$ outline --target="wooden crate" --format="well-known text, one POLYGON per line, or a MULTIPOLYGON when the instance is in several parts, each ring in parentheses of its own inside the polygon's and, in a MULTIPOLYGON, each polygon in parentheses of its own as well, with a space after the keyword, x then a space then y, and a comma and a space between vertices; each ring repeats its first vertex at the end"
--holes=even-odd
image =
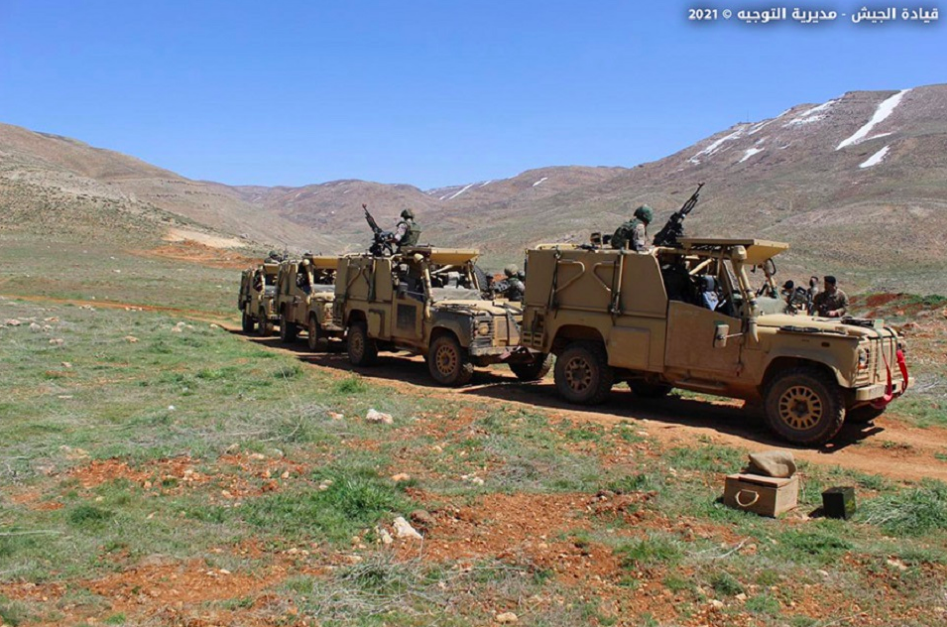
POLYGON ((797 476, 786 478, 779 478, 749 474, 733 474, 726 477, 724 500, 726 505, 733 508, 752 512, 765 516, 775 517, 796 507, 797 503, 799 485, 797 476))

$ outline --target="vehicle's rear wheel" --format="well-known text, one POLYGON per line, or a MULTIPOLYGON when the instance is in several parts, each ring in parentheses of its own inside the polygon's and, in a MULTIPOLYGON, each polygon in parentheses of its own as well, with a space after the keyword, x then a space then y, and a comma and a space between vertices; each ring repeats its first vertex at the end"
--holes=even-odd
POLYGON ((376 342, 368 336, 367 327, 366 323, 362 321, 356 321, 349 327, 347 335, 347 347, 350 363, 357 366, 369 366, 377 363, 378 350, 376 342))
POLYGON ((869 423, 880 417, 885 412, 886 407, 877 408, 870 405, 867 405, 848 410, 846 411, 845 421, 854 424, 864 424, 869 423))
POLYGON ((307 334, 307 345, 310 351, 315 351, 326 348, 327 340, 323 337, 315 315, 311 315, 309 319, 307 334))
POLYGON ((788 370, 778 375, 768 384, 764 395, 766 419, 771 429, 791 443, 801 445, 821 445, 836 435, 845 420, 845 410, 841 392, 837 383, 826 373, 812 367, 801 367, 788 370))
POLYGON ((286 312, 280 314, 279 325, 280 323, 280 338, 283 343, 290 343, 296 340, 298 332, 298 329, 295 323, 289 321, 285 313, 286 312))
POLYGON ((429 370, 436 383, 447 386, 461 386, 470 382, 474 372, 474 365, 470 360, 467 350, 462 347, 456 337, 452 335, 445 334, 439 336, 431 343, 427 358, 429 370))
POLYGON ((658 384, 637 380, 628 381, 629 387, 635 395, 644 398, 661 398, 667 396, 672 389, 672 386, 664 384, 658 384))
POLYGON ((540 354, 533 355, 532 361, 509 364, 511 370, 521 381, 535 381, 540 380, 546 376, 553 366, 554 358, 553 354, 540 354))
POLYGON ((242 328, 243 332, 248 334, 253 332, 255 327, 255 322, 253 318, 245 311, 242 314, 242 328))
POLYGON ((599 344, 593 342, 579 341, 568 346, 556 360, 555 369, 555 382, 560 395, 569 402, 581 404, 597 404, 605 401, 614 381, 614 371, 608 364, 605 349, 599 344))

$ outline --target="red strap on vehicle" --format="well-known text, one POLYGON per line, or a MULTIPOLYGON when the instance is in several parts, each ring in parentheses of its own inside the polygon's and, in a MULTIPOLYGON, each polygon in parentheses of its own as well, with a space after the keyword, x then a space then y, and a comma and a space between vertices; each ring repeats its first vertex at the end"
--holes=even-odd
MULTIPOLYGON (((887 376, 887 381, 885 393, 883 397, 874 401, 871 405, 878 409, 884 408, 888 404, 896 397, 893 391, 892 373, 886 355, 882 353, 886 368, 887 376)), ((896 352, 897 363, 903 379, 903 383, 901 392, 902 394, 907 388, 909 380, 908 370, 902 349, 898 349, 896 352)))

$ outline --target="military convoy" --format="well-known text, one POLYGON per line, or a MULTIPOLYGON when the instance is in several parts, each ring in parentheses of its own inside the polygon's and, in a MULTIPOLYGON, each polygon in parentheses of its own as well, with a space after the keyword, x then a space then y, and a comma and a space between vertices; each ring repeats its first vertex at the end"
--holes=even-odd
POLYGON ((696 203, 700 187, 655 237, 653 248, 641 252, 604 247, 608 240, 594 233, 590 245, 546 244, 528 250, 524 302, 491 296, 475 263, 478 251, 427 246, 381 247, 385 236, 365 210, 377 238, 370 253, 337 257, 309 257, 280 264, 272 292, 257 289, 248 276, 265 268, 244 272, 239 303, 247 333, 255 320, 271 321, 277 312, 282 340, 291 342, 302 328, 307 332, 310 349, 316 350, 324 338, 345 338, 350 363, 359 367, 374 364, 380 350, 402 350, 425 356, 432 378, 441 385, 460 386, 469 382, 476 367, 505 362, 522 381, 543 379, 555 361, 554 383, 562 398, 576 404, 603 403, 615 383, 626 382, 635 396, 658 399, 676 388, 761 403, 772 431, 795 445, 820 445, 833 438, 845 422, 867 422, 881 415, 886 405, 912 384, 903 359, 903 343, 896 331, 875 320, 818 318, 798 311, 792 299, 778 298, 775 258, 788 244, 752 239, 685 238, 681 223, 696 203), (754 288, 749 275, 761 268, 764 285, 754 288))

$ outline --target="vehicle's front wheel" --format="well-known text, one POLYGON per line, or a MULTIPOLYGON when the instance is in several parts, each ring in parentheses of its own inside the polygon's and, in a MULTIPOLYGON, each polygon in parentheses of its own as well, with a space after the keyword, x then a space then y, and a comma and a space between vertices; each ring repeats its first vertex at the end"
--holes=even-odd
POLYGON ((320 327, 314 314, 309 319, 307 334, 307 345, 310 351, 316 351, 325 348, 327 342, 320 331, 320 327))
POLYGON ((431 343, 427 357, 428 366, 431 375, 437 383, 447 386, 461 386, 467 384, 472 378, 474 371, 474 365, 470 360, 467 350, 462 347, 454 335, 440 335, 431 343))
POLYGON ((280 340, 284 343, 290 343, 296 340, 298 329, 295 323, 289 321, 285 313, 281 313, 279 318, 280 330, 280 340))
POLYGON ((605 400, 614 382, 614 372, 607 362, 607 355, 604 347, 597 343, 581 341, 570 344, 556 360, 555 371, 555 382, 560 395, 569 402, 581 404, 598 404, 605 400))
POLYGON ((554 356, 551 354, 540 354, 533 355, 533 359, 529 362, 511 363, 509 365, 512 372, 522 381, 538 381, 545 377, 552 368, 554 361, 554 356))
POLYGON ((259 320, 257 332, 262 337, 268 337, 272 334, 273 326, 265 310, 261 309, 259 316, 259 320))
POLYGON ((875 407, 871 405, 867 405, 851 409, 846 411, 845 421, 854 424, 864 424, 869 423, 880 417, 885 411, 887 407, 875 407))
POLYGON ((837 383, 830 375, 815 368, 801 367, 788 370, 778 375, 768 384, 764 395, 766 419, 771 429, 791 443, 801 445, 821 445, 836 435, 845 420, 845 410, 841 392, 837 383))
POLYGON ((347 335, 347 346, 350 363, 357 366, 369 366, 376 363, 378 352, 377 343, 369 337, 367 330, 367 325, 362 321, 356 321, 349 327, 347 335))
POLYGON ((253 332, 255 326, 255 322, 253 318, 245 311, 242 314, 242 320, 241 318, 243 332, 248 334, 253 332))

